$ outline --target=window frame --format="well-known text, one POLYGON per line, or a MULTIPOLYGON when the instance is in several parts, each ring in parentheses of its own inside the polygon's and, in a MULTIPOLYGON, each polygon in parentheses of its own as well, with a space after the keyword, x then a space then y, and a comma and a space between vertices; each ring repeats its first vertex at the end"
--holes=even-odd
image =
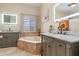
POLYGON ((15 14, 1 14, 2 16, 2 24, 17 24, 17 15, 15 14), (8 23, 4 22, 4 15, 15 16, 16 17, 15 20, 16 18, 15 23, 8 23))
POLYGON ((37 17, 33 15, 28 15, 24 15, 23 17, 23 32, 36 32, 36 21, 37 17), (29 31, 25 31, 24 21, 27 21, 24 19, 24 16, 26 16, 26 17, 29 16, 29 17, 34 16, 35 17, 34 22, 35 22, 34 27, 34 31, 30 31, 29 29, 29 31))

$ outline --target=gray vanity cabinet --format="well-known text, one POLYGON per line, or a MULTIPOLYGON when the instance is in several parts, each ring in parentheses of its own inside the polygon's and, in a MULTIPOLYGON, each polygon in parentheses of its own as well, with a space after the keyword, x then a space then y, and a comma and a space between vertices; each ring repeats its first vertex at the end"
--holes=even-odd
POLYGON ((43 35, 42 36, 42 49, 43 47, 42 55, 45 56, 79 56, 79 42, 77 42, 73 43, 62 40, 55 38, 43 35))
POLYGON ((19 38, 19 33, 4 33, 0 34, 4 37, 0 40, 0 47, 13 47, 17 46, 17 41, 19 38))
POLYGON ((44 36, 41 36, 44 38, 41 38, 45 41, 43 42, 46 42, 44 46, 43 44, 43 52, 44 54, 42 55, 51 56, 65 56, 66 54, 66 44, 58 40, 55 40, 55 38, 48 37, 44 36))
POLYGON ((44 46, 43 44, 44 49, 43 47, 43 52, 44 54, 42 55, 51 56, 65 56, 66 54, 66 44, 58 40, 54 40, 56 39, 54 38, 43 36, 43 38, 42 39, 46 42, 44 46))

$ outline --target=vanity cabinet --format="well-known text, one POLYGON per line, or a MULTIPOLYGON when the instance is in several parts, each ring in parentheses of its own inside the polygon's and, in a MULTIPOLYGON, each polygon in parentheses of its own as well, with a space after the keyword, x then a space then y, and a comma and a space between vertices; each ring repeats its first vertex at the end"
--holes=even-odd
POLYGON ((19 33, 0 33, 0 36, 1 34, 2 38, 0 38, 0 48, 5 47, 13 47, 17 46, 17 41, 19 38, 19 33))
MULTIPOLYGON (((42 49, 43 47, 42 51, 42 55, 45 56, 78 56, 79 54, 79 42, 73 43, 67 42, 63 40, 61 40, 56 38, 43 35, 42 36, 42 49)), ((61 37, 61 39, 62 39, 62 38, 61 37)))
POLYGON ((46 36, 42 36, 42 46, 43 50, 42 53, 43 51, 42 55, 45 56, 53 56, 51 55, 55 56, 56 54, 56 42, 53 40, 51 40, 53 39, 46 36))

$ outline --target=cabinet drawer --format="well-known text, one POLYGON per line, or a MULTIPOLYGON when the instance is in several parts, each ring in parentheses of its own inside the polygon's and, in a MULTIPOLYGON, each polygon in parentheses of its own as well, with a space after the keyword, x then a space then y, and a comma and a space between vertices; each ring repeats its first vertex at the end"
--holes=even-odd
POLYGON ((56 52, 57 56, 65 56, 66 54, 66 45, 63 43, 57 42, 56 45, 56 52))

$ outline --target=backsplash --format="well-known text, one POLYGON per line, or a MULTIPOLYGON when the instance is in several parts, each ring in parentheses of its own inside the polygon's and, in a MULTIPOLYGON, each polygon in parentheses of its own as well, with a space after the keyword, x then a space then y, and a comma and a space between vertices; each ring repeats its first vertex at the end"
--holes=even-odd
POLYGON ((20 31, 18 27, 17 29, 18 25, 14 25, 13 23, 13 25, 7 24, 3 24, 1 25, 0 26, 0 31, 9 31, 9 27, 10 28, 12 32, 13 31, 19 32, 20 31))

